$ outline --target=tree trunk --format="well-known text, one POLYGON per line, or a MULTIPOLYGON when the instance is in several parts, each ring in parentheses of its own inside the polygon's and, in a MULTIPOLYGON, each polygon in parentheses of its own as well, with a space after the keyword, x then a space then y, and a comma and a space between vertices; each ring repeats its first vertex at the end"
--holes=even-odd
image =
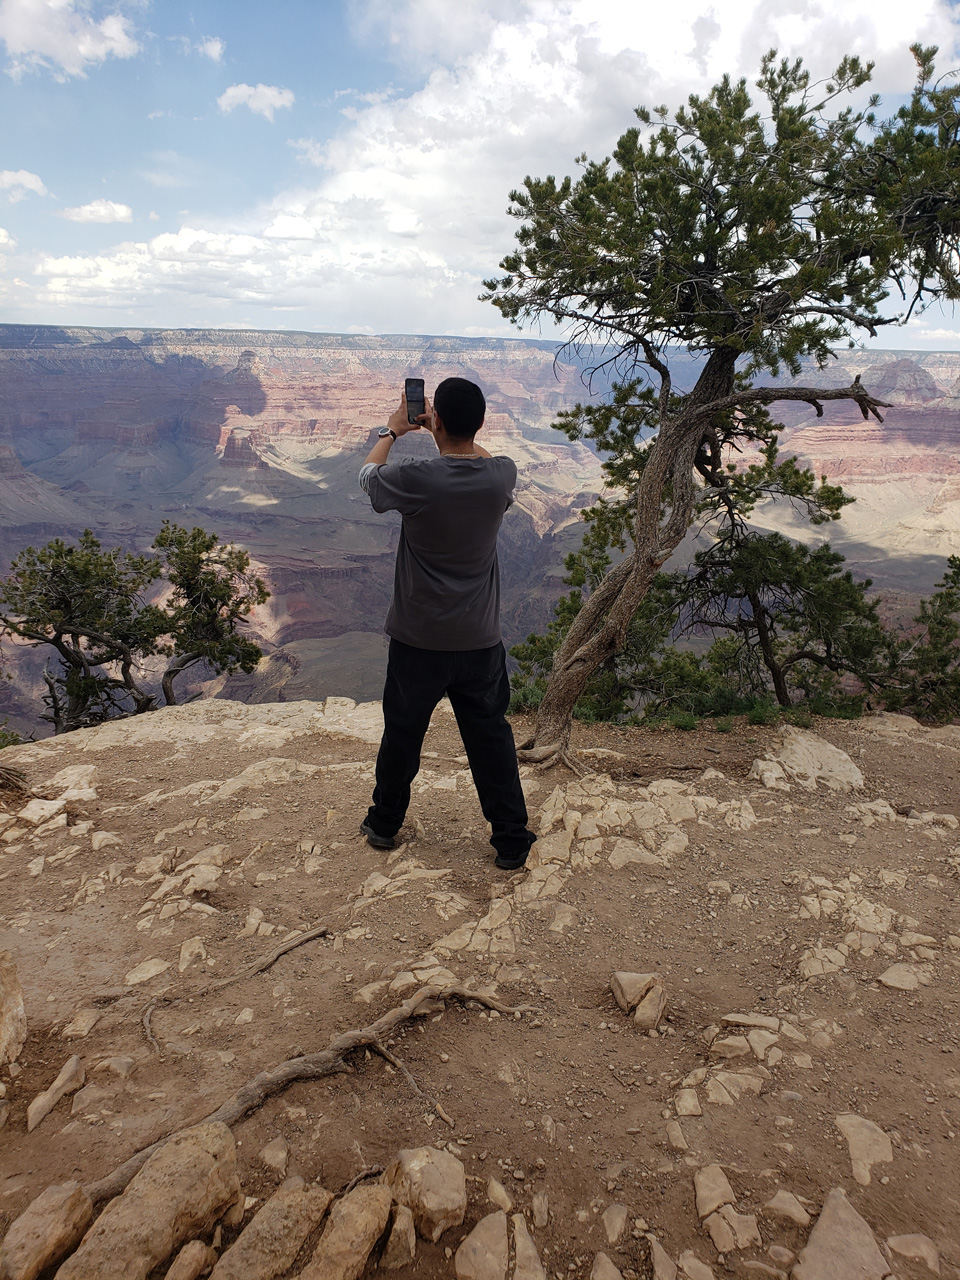
POLYGON ((173 682, 177 676, 200 659, 201 655, 197 653, 178 656, 170 665, 163 674, 161 682, 161 688, 164 699, 167 706, 177 705, 177 699, 173 687, 173 682))
POLYGON ((691 412, 733 391, 736 353, 722 348, 712 353, 678 417, 663 422, 639 483, 633 536, 634 554, 609 571, 597 589, 588 597, 556 652, 544 697, 538 709, 534 738, 521 749, 521 758, 548 763, 567 756, 572 728, 573 709, 597 667, 623 649, 628 629, 655 576, 686 533, 697 501, 692 469, 702 438, 711 426, 709 418, 691 417, 691 412))
POLYGON ((773 639, 766 612, 757 597, 750 595, 748 597, 752 609, 757 632, 758 642, 764 664, 767 668, 774 686, 775 695, 780 706, 787 707, 792 705, 783 669, 777 661, 773 646, 773 639))

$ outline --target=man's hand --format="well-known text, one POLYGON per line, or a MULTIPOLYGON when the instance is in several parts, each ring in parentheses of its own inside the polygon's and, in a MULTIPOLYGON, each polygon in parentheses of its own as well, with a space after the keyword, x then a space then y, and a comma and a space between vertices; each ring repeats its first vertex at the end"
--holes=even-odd
POLYGON ((398 437, 407 433, 418 430, 424 425, 429 426, 432 410, 427 401, 428 412, 418 417, 415 424, 411 424, 408 420, 407 404, 405 394, 402 393, 399 407, 393 413, 388 420, 387 425, 398 437))

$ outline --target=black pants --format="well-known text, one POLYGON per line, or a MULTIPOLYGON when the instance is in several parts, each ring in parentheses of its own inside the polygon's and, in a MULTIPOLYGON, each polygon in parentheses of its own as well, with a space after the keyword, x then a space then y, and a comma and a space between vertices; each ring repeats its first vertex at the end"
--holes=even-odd
POLYGON ((527 828, 527 812, 520 781, 513 733, 505 717, 510 697, 503 644, 483 649, 453 652, 418 649, 391 638, 383 701, 384 731, 376 763, 376 785, 367 821, 379 835, 394 836, 403 823, 410 800, 410 784, 419 772, 421 747, 434 709, 445 694, 450 698, 485 819, 492 825, 491 843, 499 854, 525 854, 536 838, 527 828))

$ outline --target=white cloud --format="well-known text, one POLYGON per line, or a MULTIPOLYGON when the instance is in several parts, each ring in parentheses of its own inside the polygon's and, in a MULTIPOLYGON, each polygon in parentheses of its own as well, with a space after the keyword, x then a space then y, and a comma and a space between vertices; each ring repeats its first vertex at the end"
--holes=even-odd
POLYGON ((8 250, 14 247, 16 242, 4 228, 0 228, 0 251, 8 250))
POLYGON ((196 47, 197 51, 217 63, 221 61, 225 46, 224 41, 218 37, 209 37, 203 39, 197 43, 196 47))
MULTIPOLYGON (((496 311, 475 301, 482 280, 511 247, 516 224, 504 215, 509 193, 528 174, 571 173, 574 154, 607 155, 638 104, 675 103, 713 83, 724 71, 752 76, 765 49, 777 45, 785 56, 803 55, 823 75, 849 50, 877 59, 876 87, 889 95, 907 92, 914 76, 909 41, 941 44, 944 67, 950 64, 958 30, 948 0, 918 0, 906 11, 897 0, 878 0, 866 11, 859 0, 682 0, 662 9, 614 0, 489 0, 484 4, 452 6, 445 0, 377 0, 365 7, 370 29, 409 64, 411 48, 430 75, 416 92, 348 106, 340 135, 324 142, 305 137, 290 142, 302 157, 321 168, 309 181, 220 226, 187 227, 96 256, 48 257, 38 265, 39 302, 56 314, 92 315, 118 309, 164 323, 211 323, 255 313, 265 325, 280 310, 294 310, 300 323, 319 328, 431 333, 508 333, 496 311)), ((236 85, 219 98, 221 110, 252 103, 259 91, 294 96, 286 90, 236 85)), ((267 116, 286 103, 264 98, 267 116)))
POLYGON ((133 213, 130 206, 105 199, 98 198, 82 206, 65 208, 60 211, 60 216, 68 220, 80 223, 126 223, 132 221, 133 213))
POLYGON ((141 49, 127 17, 117 11, 117 4, 99 20, 90 10, 103 10, 106 6, 96 0, 92 3, 88 0, 0 0, 0 36, 6 47, 12 75, 19 76, 27 69, 50 68, 59 80, 71 75, 84 76, 87 68, 110 57, 127 58, 134 56, 141 49))
POLYGON ((228 87, 216 100, 221 111, 225 113, 231 111, 239 106, 246 106, 253 112, 262 115, 272 123, 275 110, 293 107, 295 96, 292 90, 261 84, 254 86, 243 83, 228 87))
POLYGON ((43 196, 48 194, 46 187, 38 175, 23 169, 15 171, 11 170, 0 170, 0 190, 7 190, 10 203, 15 203, 21 200, 30 192, 43 196))

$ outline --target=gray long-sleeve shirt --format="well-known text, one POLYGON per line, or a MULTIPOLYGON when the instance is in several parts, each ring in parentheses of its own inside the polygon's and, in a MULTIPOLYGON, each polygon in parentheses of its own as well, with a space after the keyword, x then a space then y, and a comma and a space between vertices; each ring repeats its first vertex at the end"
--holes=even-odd
POLYGON ((367 464, 361 469, 360 484, 376 512, 399 511, 403 520, 396 561, 394 595, 384 628, 391 637, 417 648, 451 651, 487 648, 501 641, 497 537, 504 513, 512 502, 518 469, 509 457, 479 458, 438 456, 430 459, 402 459, 382 464, 367 464))

